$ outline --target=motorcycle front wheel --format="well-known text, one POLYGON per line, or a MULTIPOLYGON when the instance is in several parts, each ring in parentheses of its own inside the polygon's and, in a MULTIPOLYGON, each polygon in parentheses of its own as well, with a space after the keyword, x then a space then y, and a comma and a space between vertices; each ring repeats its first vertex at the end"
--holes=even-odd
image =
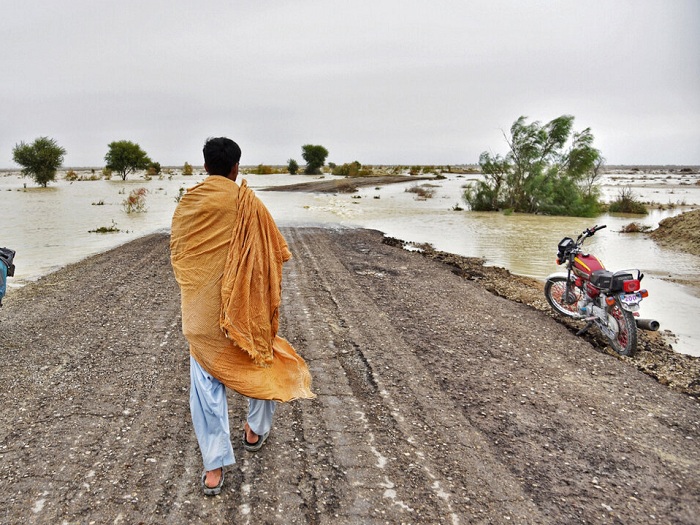
POLYGON ((627 356, 633 356, 636 350, 637 342, 637 329, 635 320, 632 313, 623 309, 617 303, 609 310, 609 320, 615 321, 609 324, 613 325, 617 324, 617 328, 615 337, 609 339, 613 350, 620 355, 627 356))
POLYGON ((562 276, 557 276, 547 280, 544 290, 545 296, 548 302, 553 309, 564 316, 574 318, 580 318, 581 316, 578 310, 578 303, 582 296, 582 291, 570 282, 568 288, 568 297, 567 294, 567 278, 562 276))

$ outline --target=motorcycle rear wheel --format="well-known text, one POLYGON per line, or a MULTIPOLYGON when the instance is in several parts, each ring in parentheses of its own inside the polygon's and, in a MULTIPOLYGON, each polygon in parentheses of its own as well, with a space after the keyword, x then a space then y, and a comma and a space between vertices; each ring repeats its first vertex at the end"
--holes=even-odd
POLYGON ((609 316, 613 318, 617 325, 618 329, 615 337, 609 339, 613 350, 620 355, 627 356, 633 356, 636 351, 637 341, 637 331, 636 322, 632 313, 622 308, 617 303, 609 310, 609 316))
POLYGON ((557 276, 547 280, 544 290, 545 296, 551 307, 558 313, 567 317, 576 318, 580 318, 581 316, 578 310, 578 303, 582 296, 582 291, 569 282, 569 294, 568 298, 566 297, 567 289, 567 278, 562 276, 557 276))

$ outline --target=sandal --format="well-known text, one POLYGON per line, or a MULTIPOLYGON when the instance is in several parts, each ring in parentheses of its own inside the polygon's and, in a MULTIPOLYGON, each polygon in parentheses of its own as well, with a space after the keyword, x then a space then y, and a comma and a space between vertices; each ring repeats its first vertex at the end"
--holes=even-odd
POLYGON ((249 443, 246 438, 246 434, 244 431, 243 441, 244 449, 249 452, 256 452, 261 449, 264 443, 270 434, 270 430, 259 437, 258 441, 254 443, 249 443))
POLYGON ((209 496, 213 496, 217 495, 221 493, 222 487, 224 480, 224 472, 221 468, 221 477, 219 482, 215 487, 210 487, 205 484, 206 476, 206 470, 202 475, 201 481, 201 485, 204 495, 209 496))

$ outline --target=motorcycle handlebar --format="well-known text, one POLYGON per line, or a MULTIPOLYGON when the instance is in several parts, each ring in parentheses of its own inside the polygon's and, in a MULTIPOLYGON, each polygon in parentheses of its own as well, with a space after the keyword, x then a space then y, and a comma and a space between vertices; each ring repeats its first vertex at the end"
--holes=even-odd
POLYGON ((598 231, 603 229, 607 227, 606 225, 601 225, 599 226, 597 225, 592 228, 588 229, 587 229, 585 233, 586 233, 590 236, 591 236, 598 231))
POLYGON ((607 227, 606 225, 596 225, 591 228, 588 228, 579 235, 577 239, 577 245, 581 245, 587 237, 593 236, 596 232, 603 229, 607 227))

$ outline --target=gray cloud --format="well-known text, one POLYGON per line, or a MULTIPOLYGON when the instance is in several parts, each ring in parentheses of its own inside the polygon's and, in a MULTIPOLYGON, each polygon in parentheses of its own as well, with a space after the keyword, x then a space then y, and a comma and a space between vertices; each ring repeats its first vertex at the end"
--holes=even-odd
POLYGON ((161 164, 199 162, 202 141, 208 136, 227 134, 242 143, 245 163, 284 163, 290 156, 299 159, 302 143, 323 143, 334 162, 434 164, 476 162, 482 150, 505 151, 502 134, 520 114, 542 122, 563 114, 576 115, 576 129, 591 127, 598 145, 610 163, 700 164, 700 35, 700 5, 694 1, 468 1, 374 1, 326 2, 310 0, 279 6, 277 2, 87 1, 42 2, 33 0, 4 5, 0 28, 0 69, 5 79, 0 85, 0 167, 14 167, 10 152, 15 143, 47 134, 67 149, 66 165, 101 165, 109 141, 123 139, 136 140, 161 164))

